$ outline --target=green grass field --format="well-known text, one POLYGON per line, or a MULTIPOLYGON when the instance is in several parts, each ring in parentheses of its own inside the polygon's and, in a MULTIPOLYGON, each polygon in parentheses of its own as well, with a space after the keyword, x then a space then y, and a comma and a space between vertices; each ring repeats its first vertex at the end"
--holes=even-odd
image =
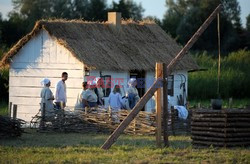
MULTIPOLYGON (((170 143, 170 147, 166 148, 157 148, 155 142, 155 136, 138 136, 122 135, 115 144, 111 148, 110 150, 102 150, 100 147, 109 135, 101 134, 58 133, 39 133, 34 130, 26 129, 26 133, 21 137, 16 139, 0 139, 0 163, 250 163, 250 148, 236 148, 232 149, 220 148, 212 148, 214 147, 199 149, 192 147, 190 136, 169 136, 170 143)), ((0 103, 0 115, 7 115, 7 104, 0 103)), ((245 100, 234 100, 235 106, 240 107, 250 101, 247 99, 245 100)), ((191 105, 199 102, 205 106, 209 105, 209 101, 191 101, 191 105)))
POLYGON ((0 163, 250 163, 250 148, 243 148, 227 149, 223 148, 219 149, 213 147, 202 149, 198 149, 192 148, 190 136, 170 136, 170 147, 166 148, 157 148, 155 145, 155 136, 136 136, 122 135, 118 140, 116 144, 112 146, 110 150, 102 150, 100 147, 108 136, 103 134, 80 134, 70 133, 66 134, 52 133, 49 134, 30 131, 17 139, 8 139, 0 140, 0 163))
MULTIPOLYGON (((248 105, 250 105, 250 99, 248 98, 244 98, 246 99, 233 99, 232 108, 244 108, 248 105)), ((209 108, 211 105, 211 100, 191 100, 189 105, 192 109, 193 107, 198 105, 198 103, 200 103, 202 107, 209 108)), ((225 108, 225 109, 229 107, 229 99, 223 99, 223 108, 225 108)))

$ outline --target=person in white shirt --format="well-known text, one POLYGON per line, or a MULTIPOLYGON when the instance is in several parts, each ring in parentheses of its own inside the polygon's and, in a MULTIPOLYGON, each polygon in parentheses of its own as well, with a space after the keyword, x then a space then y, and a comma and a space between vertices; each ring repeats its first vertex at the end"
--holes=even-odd
POLYGON ((50 87, 51 83, 49 79, 45 78, 41 81, 42 86, 43 85, 44 86, 42 90, 41 91, 40 95, 41 99, 41 109, 43 109, 44 104, 45 106, 45 116, 48 116, 52 114, 54 108, 53 103, 54 97, 52 92, 49 87, 50 87))
POLYGON ((110 93, 109 98, 108 100, 111 114, 112 120, 116 123, 120 123, 119 111, 121 110, 123 102, 121 94, 120 87, 119 85, 115 85, 115 88, 114 86, 113 92, 110 93))
POLYGON ((126 95, 128 98, 130 110, 131 108, 132 110, 135 105, 139 100, 140 99, 137 88, 136 89, 137 82, 135 78, 131 78, 128 82, 128 86, 129 86, 127 90, 126 95))
POLYGON ((55 102, 57 109, 65 108, 66 106, 67 100, 66 89, 66 85, 65 81, 68 79, 68 75, 67 72, 63 72, 62 75, 62 80, 59 81, 56 86, 55 97, 55 102), (61 104, 62 102, 62 106, 61 108, 61 104))

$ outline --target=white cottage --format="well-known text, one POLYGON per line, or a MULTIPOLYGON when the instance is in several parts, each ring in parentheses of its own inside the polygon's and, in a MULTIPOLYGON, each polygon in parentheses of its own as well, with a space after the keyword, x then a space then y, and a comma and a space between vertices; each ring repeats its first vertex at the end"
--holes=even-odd
MULTIPOLYGON (((18 105, 17 117, 29 121, 39 110, 40 96, 41 87, 40 81, 45 77, 49 78, 52 82, 51 88, 53 92, 56 82, 60 80, 61 73, 65 71, 70 75, 66 82, 67 86, 67 95, 68 99, 67 106, 72 107, 75 105, 77 96, 81 89, 81 83, 91 77, 102 77, 106 80, 111 78, 112 84, 118 84, 122 85, 126 88, 128 79, 131 77, 139 78, 139 82, 138 89, 141 97, 153 82, 155 73, 154 71, 156 62, 164 62, 168 63, 174 58, 181 48, 173 39, 169 36, 156 24, 152 22, 143 22, 121 21, 121 13, 109 13, 107 22, 87 22, 80 20, 74 20, 70 21, 62 20, 58 20, 38 21, 32 31, 21 39, 3 58, 1 62, 1 67, 8 65, 10 66, 9 83, 9 101, 18 105)), ((188 71, 199 69, 198 66, 190 56, 186 55, 178 64, 175 69, 176 70, 169 78, 169 91, 171 98, 170 100, 173 105, 178 104, 178 100, 181 96, 186 102, 188 71)), ((151 99, 143 110, 150 111, 155 108, 154 100, 151 99)), ((105 89, 105 96, 108 96, 110 89, 105 89)))

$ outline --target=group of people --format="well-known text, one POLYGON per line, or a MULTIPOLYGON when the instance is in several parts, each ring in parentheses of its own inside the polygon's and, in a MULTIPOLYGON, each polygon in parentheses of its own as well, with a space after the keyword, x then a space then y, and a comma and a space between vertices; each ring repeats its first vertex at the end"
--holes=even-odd
MULTIPOLYGON (((65 81, 68 79, 68 75, 65 71, 62 74, 62 79, 56 84, 55 93, 55 98, 50 88, 51 83, 50 80, 46 78, 41 81, 42 85, 44 86, 42 90, 40 95, 41 99, 41 109, 44 108, 43 105, 45 105, 45 109, 47 115, 55 109, 62 109, 66 106, 67 100, 66 89, 66 85, 65 81), (52 103, 55 102, 55 104, 52 103)), ((85 109, 100 106, 104 107, 104 91, 102 87, 103 82, 101 78, 95 78, 94 80, 90 80, 82 83, 82 91, 79 93, 75 109, 85 109)), ((122 98, 121 90, 119 85, 115 85, 112 92, 109 95, 108 100, 109 108, 112 114, 115 121, 119 121, 119 117, 118 114, 121 109, 125 108, 126 105, 123 103, 127 102, 122 98)), ((136 88, 137 82, 135 78, 131 78, 128 82, 128 87, 126 93, 125 99, 127 100, 129 108, 132 109, 139 100, 140 98, 138 94, 138 90, 136 88)))

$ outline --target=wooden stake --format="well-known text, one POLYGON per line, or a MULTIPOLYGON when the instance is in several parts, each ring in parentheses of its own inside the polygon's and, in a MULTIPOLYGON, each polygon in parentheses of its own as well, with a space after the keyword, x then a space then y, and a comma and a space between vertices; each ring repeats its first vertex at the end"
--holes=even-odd
POLYGON ((114 132, 113 132, 102 146, 101 148, 104 149, 109 149, 111 146, 117 139, 120 135, 130 123, 136 116, 139 112, 145 105, 148 101, 153 95, 158 88, 160 83, 162 82, 162 79, 158 78, 144 95, 131 111, 128 116, 124 119, 114 132))
POLYGON ((8 112, 8 116, 11 117, 12 104, 12 102, 10 102, 9 105, 8 112))
POLYGON ((13 106, 13 119, 16 119, 17 117, 17 105, 15 103, 13 106))
POLYGON ((165 63, 163 63, 163 131, 164 147, 169 146, 168 139, 168 89, 167 85, 168 87, 167 76, 167 67, 165 63))
MULTIPOLYGON (((156 111, 156 143, 158 147, 161 147, 162 145, 162 136, 161 138, 162 134, 162 99, 161 88, 158 88, 155 94, 156 111)), ((156 72, 155 76, 157 80, 157 78, 162 78, 163 76, 163 64, 161 63, 156 63, 156 69, 155 67, 156 72)))

